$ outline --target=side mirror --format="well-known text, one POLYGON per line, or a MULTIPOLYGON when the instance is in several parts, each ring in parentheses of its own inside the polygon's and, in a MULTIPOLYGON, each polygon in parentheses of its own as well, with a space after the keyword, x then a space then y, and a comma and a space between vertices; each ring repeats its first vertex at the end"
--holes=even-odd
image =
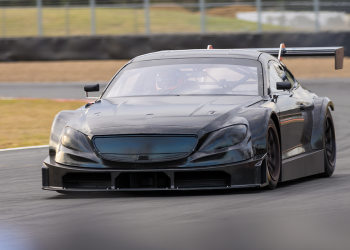
POLYGON ((276 85, 277 90, 290 90, 292 88, 292 84, 290 82, 286 81, 287 82, 277 82, 276 85))
POLYGON ((86 85, 84 86, 84 90, 86 93, 86 98, 95 99, 95 97, 88 97, 88 92, 98 92, 100 90, 99 85, 100 84, 94 84, 90 85, 86 85))

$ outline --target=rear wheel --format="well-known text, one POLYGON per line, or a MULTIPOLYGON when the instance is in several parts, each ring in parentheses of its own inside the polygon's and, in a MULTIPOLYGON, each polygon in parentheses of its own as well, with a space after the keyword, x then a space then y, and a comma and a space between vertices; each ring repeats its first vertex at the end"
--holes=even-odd
POLYGON ((268 178, 268 183, 269 181, 267 188, 270 189, 274 189, 277 185, 280 176, 281 168, 281 156, 279 138, 277 130, 273 120, 270 119, 267 132, 267 151, 266 162, 268 178))
POLYGON ((322 174, 326 177, 330 177, 333 173, 335 169, 336 161, 336 142, 334 125, 332 117, 330 112, 327 108, 327 111, 324 123, 324 133, 323 137, 324 153, 324 164, 325 172, 322 174))

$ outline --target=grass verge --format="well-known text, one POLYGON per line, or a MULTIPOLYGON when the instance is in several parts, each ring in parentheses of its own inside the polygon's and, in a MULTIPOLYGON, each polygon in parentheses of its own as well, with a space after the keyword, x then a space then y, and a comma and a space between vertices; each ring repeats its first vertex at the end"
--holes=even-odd
POLYGON ((18 147, 45 145, 49 143, 49 139, 52 121, 57 113, 62 110, 73 110, 82 106, 87 102, 81 102, 77 101, 71 102, 61 102, 44 99, 38 99, 34 100, 0 100, 0 110, 2 110, 2 116, 0 120, 0 149, 18 147))
MULTIPOLYGON (((42 9, 43 27, 43 32, 44 36, 91 35, 91 26, 90 22, 91 12, 90 8, 85 7, 65 8, 52 8, 46 7, 42 9)), ((103 35, 145 34, 145 14, 143 9, 119 8, 115 8, 111 7, 107 8, 100 7, 96 9, 96 34, 103 35)), ((201 31, 200 22, 200 13, 197 11, 189 11, 178 9, 155 8, 151 8, 150 15, 150 25, 151 33, 198 33, 201 31)), ((37 8, 4 8, 2 11, 2 19, 3 25, 0 33, 1 37, 14 37, 37 36, 38 32, 37 27, 37 8)), ((212 15, 210 11, 206 17, 206 30, 210 32, 257 31, 257 23, 235 19, 235 12, 229 16, 214 12, 212 15)), ((267 31, 276 30, 286 30, 283 27, 271 25, 263 25, 263 30, 267 31)))

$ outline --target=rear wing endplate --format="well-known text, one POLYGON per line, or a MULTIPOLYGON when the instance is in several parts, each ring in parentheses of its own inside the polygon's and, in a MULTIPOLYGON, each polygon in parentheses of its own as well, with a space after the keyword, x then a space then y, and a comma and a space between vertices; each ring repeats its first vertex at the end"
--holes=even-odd
POLYGON ((286 48, 282 43, 280 47, 281 48, 260 48, 248 49, 251 50, 255 50, 261 52, 270 54, 274 56, 278 57, 279 60, 282 60, 282 57, 290 57, 319 56, 334 56, 335 58, 335 69, 343 69, 344 47, 306 47, 290 48, 286 48))

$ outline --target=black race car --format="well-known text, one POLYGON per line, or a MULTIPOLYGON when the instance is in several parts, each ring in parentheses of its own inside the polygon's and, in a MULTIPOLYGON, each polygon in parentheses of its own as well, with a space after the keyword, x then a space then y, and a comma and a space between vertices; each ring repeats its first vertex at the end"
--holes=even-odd
MULTIPOLYGON (((335 69, 342 68, 344 51, 342 47, 310 48, 286 48, 282 46, 276 49, 248 49, 244 50, 216 49, 198 50, 164 51, 138 56, 125 65, 113 78, 97 100, 73 111, 61 111, 55 118, 52 126, 48 156, 42 166, 43 189, 66 193, 72 191, 182 190, 257 187, 275 188, 277 183, 316 174, 332 176, 336 162, 336 142, 334 125, 330 111, 334 109, 333 103, 326 97, 319 97, 301 85, 281 61, 282 56, 335 56, 335 69)), ((86 93, 99 90, 99 84, 85 86, 86 93)))

